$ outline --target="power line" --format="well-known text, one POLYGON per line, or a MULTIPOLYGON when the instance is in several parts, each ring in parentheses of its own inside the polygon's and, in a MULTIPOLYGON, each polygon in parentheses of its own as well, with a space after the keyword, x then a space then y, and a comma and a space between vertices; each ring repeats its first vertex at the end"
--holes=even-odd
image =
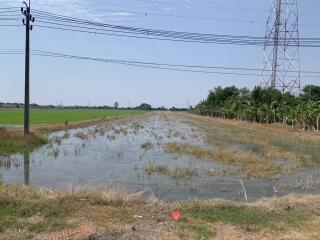
POLYGON ((15 9, 20 9, 17 7, 0 7, 0 10, 15 9))
MULTIPOLYGON (((68 28, 56 27, 43 25, 35 24, 34 26, 42 28, 52 29, 59 30, 74 32, 84 33, 88 33, 96 35, 103 35, 114 36, 132 38, 143 39, 156 40, 167 41, 176 42, 197 43, 205 43, 210 44, 214 43, 219 44, 223 44, 244 45, 257 45, 262 46, 263 43, 259 43, 257 42, 256 44, 248 42, 242 41, 235 41, 237 40, 232 41, 228 41, 228 40, 224 41, 214 40, 210 41, 200 40, 202 39, 197 40, 182 39, 176 39, 161 37, 151 37, 132 35, 120 34, 108 33, 93 31, 80 30, 68 28)), ((316 45, 312 46, 311 45, 307 47, 317 47, 316 45)))
MULTIPOLYGON (((76 8, 86 10, 95 11, 97 10, 105 12, 117 13, 122 12, 120 13, 140 15, 145 17, 150 16, 165 17, 174 18, 179 18, 188 19, 205 20, 233 22, 250 23, 250 24, 257 23, 264 23, 264 21, 249 20, 239 19, 227 18, 223 18, 208 16, 196 16, 186 15, 172 14, 168 14, 156 13, 148 11, 135 11, 119 9, 96 8, 90 8, 78 6, 74 6, 71 8, 76 8)), ((63 7, 65 6, 54 4, 35 3, 37 4, 36 5, 44 6, 59 7, 63 7)))
MULTIPOLYGON (((243 71, 261 71, 261 69, 253 68, 227 67, 194 65, 176 64, 150 62, 139 61, 124 60, 105 58, 96 58, 65 54, 39 50, 32 50, 30 54, 35 56, 50 57, 71 59, 86 60, 117 64, 129 66, 165 70, 185 72, 201 73, 212 74, 229 75, 246 76, 253 76, 257 77, 262 75, 255 73, 229 72, 207 71, 207 69, 232 70, 243 71)), ((8 50, 6 51, 0 51, 0 55, 19 55, 24 53, 20 50, 8 50)), ((301 77, 312 78, 320 78, 320 76, 312 75, 306 75, 301 77)), ((320 72, 314 71, 303 71, 304 73, 313 74, 320 74, 320 72)))
MULTIPOLYGON (((184 42, 205 43, 225 44, 242 45, 253 45, 262 46, 264 43, 264 37, 244 36, 223 35, 202 33, 182 32, 163 30, 151 29, 117 25, 84 20, 85 19, 73 18, 62 15, 36 10, 34 10, 36 17, 40 19, 39 22, 45 23, 34 25, 43 28, 59 30, 104 35, 147 39, 184 42), (56 25, 60 26, 62 27, 51 26, 56 25), (95 26, 93 27, 87 27, 85 26, 95 26)), ((301 47, 320 47, 320 38, 300 38, 299 41, 301 47)), ((287 43, 288 46, 295 46, 298 44, 294 41, 287 43)), ((18 20, 16 19, 12 19, 6 18, 3 20, 18 20)))
MULTIPOLYGON (((95 8, 91 8, 80 6, 73 6, 69 5, 70 7, 75 8, 94 11, 96 10, 105 11, 114 11, 128 13, 148 15, 166 16, 179 17, 193 18, 197 18, 197 16, 184 15, 164 14, 158 13, 154 13, 147 11, 130 11, 121 9, 117 9, 95 8)), ((228 11, 243 12, 267 13, 269 11, 262 9, 257 9, 241 8, 237 8, 218 6, 199 4, 188 3, 189 6, 193 6, 194 7, 212 9, 228 11)), ((61 8, 66 6, 64 5, 48 3, 34 3, 34 5, 42 6, 57 7, 61 8)), ((299 15, 320 15, 319 13, 313 13, 303 12, 299 15)), ((163 3, 165 2, 157 2, 157 4, 164 3, 162 4, 171 5, 167 3, 169 2, 163 3)), ((135 1, 142 2, 144 1, 138 0, 135 1)))
POLYGON ((0 21, 17 21, 22 19, 14 18, 1 18, 1 15, 0 17, 0 21))
POLYGON ((0 27, 22 27, 21 23, 20 25, 16 24, 15 24, 0 24, 0 27))
MULTIPOLYGON (((209 34, 199 33, 181 32, 173 31, 159 30, 143 28, 133 27, 128 26, 114 25, 105 23, 90 21, 78 18, 70 17, 62 15, 43 11, 35 10, 36 13, 39 14, 38 17, 48 19, 59 21, 67 22, 71 22, 76 24, 80 24, 93 25, 101 27, 106 27, 124 30, 129 31, 148 32, 146 33, 150 34, 155 31, 157 32, 166 33, 171 33, 188 34, 205 36, 209 36, 230 37, 239 37, 253 39, 264 39, 264 37, 242 36, 225 35, 209 34)), ((309 38, 304 38, 307 39, 309 38)))
MULTIPOLYGON (((206 20, 220 21, 231 22, 246 23, 253 24, 266 24, 266 22, 261 20, 247 20, 243 19, 227 18, 223 18, 207 16, 196 16, 188 15, 170 14, 166 14, 156 13, 148 11, 132 11, 120 9, 116 9, 96 8, 90 8, 78 6, 72 6, 72 8, 76 8, 81 9, 94 11, 99 10, 99 11, 115 13, 121 12, 122 13, 139 15, 144 16, 156 16, 160 17, 181 18, 187 19, 206 20)), ((36 5, 50 6, 57 7, 66 7, 61 5, 53 4, 36 3, 36 5)), ((309 27, 316 27, 320 26, 320 25, 310 24, 300 24, 300 26, 309 27)), ((236 10, 239 11, 254 11, 256 10, 241 9, 236 10)), ((314 14, 303 14, 306 15, 320 15, 320 14, 312 13, 314 14)), ((229 9, 227 8, 220 8, 223 9, 229 9)), ((261 11, 264 12, 268 12, 266 11, 261 11)))
POLYGON ((3 12, 0 8, 1 12, 0 10, 0 14, 7 13, 16 13, 19 11, 17 10, 4 10, 3 12))
MULTIPOLYGON (((49 28, 53 29, 86 33, 108 35, 115 36, 140 38, 171 41, 181 41, 203 43, 235 44, 236 45, 256 45, 260 46, 264 44, 264 37, 244 36, 222 35, 198 33, 182 32, 163 30, 150 29, 127 26, 115 25, 85 20, 77 18, 73 18, 61 15, 35 10, 37 18, 40 18, 39 22, 45 23, 45 25, 37 25, 43 28, 49 28), (82 25, 95 26, 95 28, 89 28, 82 25), (100 33, 103 32, 117 32, 112 34, 100 33), (64 27, 54 27, 51 25, 59 25, 64 27), (65 23, 57 23, 57 21, 63 22, 65 23), (95 31, 86 31, 89 29, 95 31), (144 37, 139 36, 144 34, 144 37)), ((299 41, 301 47, 320 47, 320 38, 300 38, 299 41)), ((294 41, 288 44, 288 46, 293 46, 297 45, 294 41)))
MULTIPOLYGON (((40 13, 40 17, 38 14, 36 18, 44 19, 48 19, 52 21, 57 21, 68 22, 74 24, 82 24, 96 26, 100 28, 110 28, 122 33, 125 31, 125 33, 137 34, 150 36, 151 35, 159 37, 164 37, 177 38, 189 40, 202 41, 209 42, 213 40, 218 41, 216 40, 225 41, 231 41, 235 42, 239 44, 246 44, 250 45, 252 44, 259 45, 263 44, 263 37, 243 36, 221 35, 184 32, 171 31, 139 28, 109 24, 90 21, 80 19, 76 18, 72 18, 60 15, 49 13, 37 12, 35 13, 40 13)), ((320 41, 320 38, 300 38, 301 42, 305 45, 313 42, 320 41)), ((82 26, 71 26, 78 28, 84 27, 82 26)), ((48 24, 56 24, 53 22, 48 22, 48 24)), ((58 28, 61 30, 71 30, 69 29, 62 29, 58 28)), ((91 33, 98 33, 96 32, 88 32, 91 33)))
MULTIPOLYGON (((149 35, 155 33, 159 33, 163 34, 174 33, 205 36, 221 36, 227 37, 231 35, 204 34, 198 33, 182 32, 172 31, 162 30, 158 30, 152 29, 127 26, 116 25, 98 22, 85 20, 83 19, 71 17, 66 16, 43 11, 35 10, 36 15, 37 17, 49 19, 59 21, 67 22, 71 22, 77 24, 81 24, 92 25, 102 27, 106 27, 116 29, 138 33, 148 33, 149 35)), ((240 36, 238 37, 243 37, 259 39, 263 39, 264 38, 260 37, 240 36)))
MULTIPOLYGON (((75 7, 81 9, 94 11, 97 10, 107 12, 116 13, 120 12, 122 13, 139 15, 144 16, 153 16, 164 17, 175 18, 188 19, 201 20, 216 21, 235 22, 239 23, 258 24, 265 24, 265 21, 259 20, 247 20, 243 19, 227 18, 223 18, 207 16, 195 16, 187 15, 169 14, 165 14, 157 13, 146 11, 131 11, 120 9, 116 9, 94 8, 89 8, 78 6, 73 6, 73 8, 75 7)), ((46 6, 61 7, 65 7, 65 6, 54 4, 35 3, 35 5, 46 6)), ((300 26, 309 27, 320 27, 320 25, 316 24, 301 24, 300 22, 300 26)), ((17 10, 9 10, 11 11, 6 11, 9 12, 14 12, 17 10)))

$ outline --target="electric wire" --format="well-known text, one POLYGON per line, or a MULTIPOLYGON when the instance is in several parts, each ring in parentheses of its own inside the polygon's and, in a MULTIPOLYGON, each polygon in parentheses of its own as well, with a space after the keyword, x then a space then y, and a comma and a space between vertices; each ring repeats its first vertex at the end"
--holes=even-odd
MULTIPOLYGON (((113 32, 137 35, 147 35, 149 39, 158 39, 160 36, 164 40, 170 41, 172 39, 185 40, 193 42, 206 43, 216 43, 227 44, 227 43, 239 45, 257 45, 261 46, 264 42, 264 37, 242 36, 224 35, 210 34, 198 33, 182 32, 150 29, 133 27, 116 25, 89 21, 77 18, 73 18, 61 15, 38 10, 34 10, 37 18, 40 18, 40 22, 47 24, 45 25, 41 25, 44 29, 45 27, 58 30, 73 31, 77 31, 85 33, 98 34, 102 34, 95 31, 113 31, 113 32), (70 28, 54 28, 48 25, 59 25, 70 28), (91 28, 82 26, 83 24, 98 27, 100 28, 91 28), (94 31, 80 31, 77 29, 96 30, 94 31), (154 36, 157 38, 151 38, 148 36, 154 36), (68 24, 65 23, 72 23, 73 25, 68 24), (63 23, 58 23, 62 21, 63 23)), ((298 45, 302 47, 317 47, 320 43, 320 38, 301 38, 296 40, 301 42, 299 43, 290 43, 286 46, 294 46, 298 45)), ((114 36, 133 37, 131 36, 118 34, 114 36)))
MULTIPOLYGON (((253 76, 257 77, 264 76, 269 76, 253 73, 242 73, 238 71, 261 71, 261 69, 248 68, 230 67, 205 66, 197 65, 174 64, 162 63, 148 62, 138 61, 124 60, 104 58, 96 58, 65 54, 39 50, 35 50, 31 49, 31 54, 35 56, 51 57, 60 58, 72 59, 85 60, 95 61, 107 63, 111 63, 136 67, 165 70, 174 71, 184 72, 199 73, 213 74, 226 75, 249 76, 253 76), (234 70, 236 70, 239 72, 233 72, 209 71, 206 69, 234 70)), ((0 55, 21 55, 25 53, 21 50, 9 50, 5 51, 0 51, 0 55)), ((320 75, 304 75, 300 77, 307 78, 320 78, 320 75)), ((315 74, 320 74, 320 72, 314 71, 301 71, 302 73, 315 74)), ((287 75, 288 78, 296 76, 287 75)), ((295 72, 293 71, 287 71, 290 72, 295 72)))

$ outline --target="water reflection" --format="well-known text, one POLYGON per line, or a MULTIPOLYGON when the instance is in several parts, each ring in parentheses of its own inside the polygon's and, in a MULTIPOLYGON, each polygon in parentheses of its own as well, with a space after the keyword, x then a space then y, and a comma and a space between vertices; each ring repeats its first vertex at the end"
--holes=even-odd
POLYGON ((24 154, 24 181, 25 185, 29 185, 30 173, 30 153, 29 151, 25 151, 24 154))

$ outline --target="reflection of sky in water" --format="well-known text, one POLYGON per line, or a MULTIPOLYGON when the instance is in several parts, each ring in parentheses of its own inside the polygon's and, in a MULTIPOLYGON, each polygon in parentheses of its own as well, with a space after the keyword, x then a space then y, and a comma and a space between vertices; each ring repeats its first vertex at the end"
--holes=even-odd
MULTIPOLYGON (((68 130, 70 137, 62 140, 61 146, 56 143, 42 147, 33 153, 0 158, 0 173, 5 182, 12 183, 28 183, 33 186, 51 188, 63 188, 78 185, 112 187, 123 187, 133 192, 143 190, 150 192, 163 199, 195 199, 224 198, 232 200, 240 200, 244 199, 239 177, 226 176, 214 177, 207 173, 223 169, 225 167, 215 163, 197 160, 190 156, 177 156, 165 153, 162 146, 167 142, 182 142, 201 145, 209 147, 204 141, 206 135, 201 130, 170 114, 158 113, 141 120, 133 120, 126 122, 95 126, 83 129, 68 130), (190 180, 176 180, 165 175, 155 174, 150 176, 146 173, 145 169, 148 164, 159 165, 167 165, 170 170, 179 167, 190 167, 198 169, 200 175, 190 180), (89 137, 86 141, 73 136, 78 132, 82 132, 89 137), (140 145, 150 141, 154 146, 149 150, 144 150, 140 145)), ((317 193, 318 189, 309 190, 305 189, 311 179, 316 184, 318 177, 317 171, 306 170, 291 176, 285 176, 279 179, 270 181, 248 180, 244 181, 249 200, 254 200, 258 198, 282 195, 292 192, 303 193, 317 193)), ((50 134, 51 140, 56 136, 63 136, 65 131, 50 134)))

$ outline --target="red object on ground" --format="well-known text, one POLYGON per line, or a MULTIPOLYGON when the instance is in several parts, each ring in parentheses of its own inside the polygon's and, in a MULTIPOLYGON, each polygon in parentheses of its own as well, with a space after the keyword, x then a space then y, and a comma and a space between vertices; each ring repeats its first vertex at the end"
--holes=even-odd
POLYGON ((181 212, 179 210, 175 210, 171 212, 171 216, 174 221, 178 221, 181 217, 181 212))

